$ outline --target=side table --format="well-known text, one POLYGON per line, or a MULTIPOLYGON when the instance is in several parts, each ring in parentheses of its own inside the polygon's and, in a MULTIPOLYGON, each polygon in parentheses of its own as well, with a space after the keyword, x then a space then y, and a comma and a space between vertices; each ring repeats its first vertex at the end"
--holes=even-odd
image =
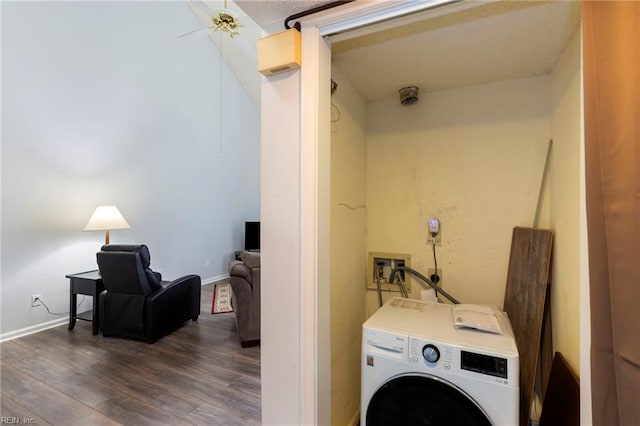
POLYGON ((70 299, 69 322, 68 329, 73 330, 77 319, 93 321, 93 335, 97 335, 99 331, 99 302, 98 304, 99 295, 105 288, 98 270, 91 271, 75 274, 66 275, 70 280, 70 299), (93 310, 81 314, 77 314, 77 294, 89 295, 93 297, 93 310))

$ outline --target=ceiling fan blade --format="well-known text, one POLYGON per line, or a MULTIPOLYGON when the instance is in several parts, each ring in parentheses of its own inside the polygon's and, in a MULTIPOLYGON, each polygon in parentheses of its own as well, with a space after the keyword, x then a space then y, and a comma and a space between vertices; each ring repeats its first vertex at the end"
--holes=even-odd
POLYGON ((181 35, 177 37, 178 39, 187 40, 191 40, 203 38, 212 33, 212 29, 208 27, 204 27, 204 28, 197 29, 181 35))

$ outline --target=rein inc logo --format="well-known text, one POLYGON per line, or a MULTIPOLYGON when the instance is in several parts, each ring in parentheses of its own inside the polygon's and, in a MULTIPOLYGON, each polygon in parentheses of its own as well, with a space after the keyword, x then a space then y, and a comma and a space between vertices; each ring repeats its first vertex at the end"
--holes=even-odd
POLYGON ((33 418, 28 417, 8 416, 4 416, 0 417, 0 424, 35 424, 35 419, 33 418))

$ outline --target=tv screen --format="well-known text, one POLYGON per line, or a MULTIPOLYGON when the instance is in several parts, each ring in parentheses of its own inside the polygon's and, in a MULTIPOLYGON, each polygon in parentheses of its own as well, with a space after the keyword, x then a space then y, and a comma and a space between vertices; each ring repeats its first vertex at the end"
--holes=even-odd
POLYGON ((260 222, 258 221, 256 222, 245 222, 245 245, 244 249, 248 251, 260 251, 260 222))

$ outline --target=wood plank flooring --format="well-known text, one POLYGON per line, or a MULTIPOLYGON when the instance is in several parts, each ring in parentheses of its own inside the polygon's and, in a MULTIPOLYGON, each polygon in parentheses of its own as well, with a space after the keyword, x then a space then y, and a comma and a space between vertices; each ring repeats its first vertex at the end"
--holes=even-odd
POLYGON ((260 347, 242 348, 237 338, 233 313, 210 315, 213 285, 203 286, 201 312, 198 322, 188 322, 183 327, 153 344, 91 335, 91 322, 79 321, 71 332, 66 325, 0 344, 0 417, 18 417, 23 425, 33 419, 32 424, 73 425, 186 425, 259 425, 261 417, 260 374, 260 347))

